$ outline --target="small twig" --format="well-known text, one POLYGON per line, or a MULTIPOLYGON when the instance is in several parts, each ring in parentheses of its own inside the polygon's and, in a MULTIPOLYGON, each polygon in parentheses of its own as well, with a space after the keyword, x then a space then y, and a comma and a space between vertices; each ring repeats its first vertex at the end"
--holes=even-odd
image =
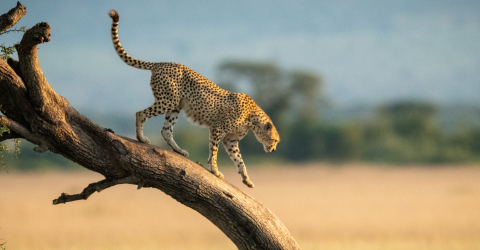
POLYGON ((24 26, 19 29, 12 29, 4 31, 0 33, 0 36, 7 33, 14 32, 24 32, 25 34, 26 30, 26 26, 24 26))
POLYGON ((94 183, 89 184, 83 191, 79 194, 70 195, 63 192, 60 197, 52 201, 54 205, 80 200, 85 200, 89 197, 95 192, 99 192, 110 187, 120 184, 138 184, 141 182, 134 176, 130 176, 120 179, 107 179, 94 183))

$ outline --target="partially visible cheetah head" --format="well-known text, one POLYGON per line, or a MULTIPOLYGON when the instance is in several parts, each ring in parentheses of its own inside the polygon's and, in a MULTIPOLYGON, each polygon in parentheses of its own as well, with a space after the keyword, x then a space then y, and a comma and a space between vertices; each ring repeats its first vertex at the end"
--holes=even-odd
POLYGON ((276 147, 280 139, 279 135, 274 125, 269 121, 268 122, 264 124, 260 124, 260 126, 259 133, 255 133, 255 135, 258 141, 263 144, 265 152, 272 152, 276 150, 276 147))

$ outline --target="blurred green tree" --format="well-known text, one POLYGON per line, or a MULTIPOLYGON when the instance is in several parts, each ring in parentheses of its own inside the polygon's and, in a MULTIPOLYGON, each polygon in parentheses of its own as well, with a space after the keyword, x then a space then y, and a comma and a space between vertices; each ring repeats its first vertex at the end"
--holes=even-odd
POLYGON ((400 101, 389 104, 380 107, 378 113, 379 119, 388 122, 396 135, 403 137, 412 138, 424 137, 429 138, 439 136, 440 130, 436 121, 437 107, 433 104, 424 102, 412 101, 400 101))
POLYGON ((437 108, 434 104, 423 102, 404 100, 380 106, 377 110, 376 118, 373 124, 372 123, 367 126, 365 139, 366 153, 365 157, 369 160, 393 162, 433 162, 438 160, 442 149, 442 133, 437 121, 437 108))

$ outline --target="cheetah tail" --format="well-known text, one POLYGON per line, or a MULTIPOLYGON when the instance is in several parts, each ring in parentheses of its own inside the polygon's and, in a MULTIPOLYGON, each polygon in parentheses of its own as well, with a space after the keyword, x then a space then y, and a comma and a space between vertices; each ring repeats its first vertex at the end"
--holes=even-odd
POLYGON ((118 55, 124 62, 130 66, 140 69, 150 70, 154 67, 154 63, 142 61, 134 58, 127 54, 123 48, 119 41, 118 32, 118 27, 119 17, 118 13, 114 10, 110 10, 108 13, 111 18, 112 18, 111 35, 112 40, 115 50, 118 55))

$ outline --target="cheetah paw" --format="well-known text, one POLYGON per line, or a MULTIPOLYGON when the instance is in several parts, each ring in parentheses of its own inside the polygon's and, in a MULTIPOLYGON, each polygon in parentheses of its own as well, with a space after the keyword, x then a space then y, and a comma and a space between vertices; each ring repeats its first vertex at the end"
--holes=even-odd
POLYGON ((141 137, 137 136, 137 138, 140 142, 144 143, 149 144, 150 142, 148 138, 148 137, 141 136, 143 137, 141 137))
POLYGON ((216 175, 213 171, 212 174, 213 174, 219 178, 220 179, 224 179, 224 175, 220 172, 218 171, 216 175))
POLYGON ((249 187, 250 188, 254 188, 255 186, 249 179, 245 179, 244 181, 243 179, 243 183, 249 187))
POLYGON ((186 150, 180 149, 180 151, 178 151, 174 149, 173 150, 173 151, 185 157, 188 157, 189 155, 189 154, 186 150))

